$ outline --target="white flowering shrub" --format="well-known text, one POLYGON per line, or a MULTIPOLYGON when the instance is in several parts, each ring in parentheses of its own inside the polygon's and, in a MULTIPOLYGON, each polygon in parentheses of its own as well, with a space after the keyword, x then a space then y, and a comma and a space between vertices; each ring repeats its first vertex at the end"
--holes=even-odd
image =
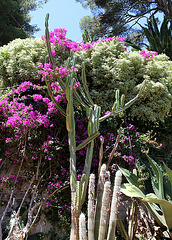
POLYGON ((146 87, 136 103, 126 111, 131 118, 136 118, 143 121, 153 121, 163 120, 170 112, 172 108, 172 62, 165 54, 155 55, 145 57, 137 52, 130 52, 125 50, 122 42, 113 40, 109 42, 100 42, 95 45, 95 47, 86 52, 84 51, 77 53, 78 62, 77 68, 80 69, 82 62, 85 62, 87 79, 92 97, 98 105, 101 105, 103 109, 111 109, 115 100, 115 90, 119 89, 121 94, 125 94, 126 102, 133 98, 138 92, 142 82, 146 79, 146 87))
POLYGON ((44 41, 40 38, 30 39, 32 38, 28 38, 26 39, 16 39, 11 42, 7 45, 0 47, 0 78, 4 87, 16 85, 16 83, 19 83, 24 80, 27 81, 34 81, 40 79, 40 77, 37 72, 38 70, 38 65, 45 62, 45 58, 47 54, 46 46, 45 45, 44 41))

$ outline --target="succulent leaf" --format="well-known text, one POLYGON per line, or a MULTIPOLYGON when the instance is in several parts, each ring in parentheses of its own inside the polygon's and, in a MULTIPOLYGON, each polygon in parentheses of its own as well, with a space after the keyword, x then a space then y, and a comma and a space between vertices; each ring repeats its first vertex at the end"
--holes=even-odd
POLYGON ((145 194, 143 194, 143 193, 139 188, 138 189, 135 185, 126 183, 121 186, 121 191, 126 195, 132 197, 136 197, 141 199, 145 198, 145 194))
POLYGON ((171 184, 172 186, 172 170, 167 167, 165 163, 163 163, 169 178, 171 184))
POLYGON ((121 167, 119 167, 119 168, 128 181, 130 183, 134 185, 138 188, 144 193, 142 194, 145 194, 145 190, 144 188, 140 188, 140 186, 144 186, 144 182, 136 175, 128 170, 121 167))
MULTIPOLYGON (((121 187, 121 192, 122 192, 126 195, 130 197, 134 197, 139 199, 144 202, 147 207, 151 212, 154 218, 160 226, 164 227, 165 225, 166 227, 166 223, 163 217, 163 214, 161 209, 159 209, 158 210, 160 210, 161 214, 158 213, 157 208, 157 207, 153 201, 144 201, 144 200, 146 197, 146 195, 139 189, 135 186, 131 184, 123 184, 121 187)), ((157 199, 156 195, 154 195, 154 200, 157 199)), ((149 199, 149 196, 148 197, 149 199)))
POLYGON ((155 193, 160 199, 164 199, 165 198, 164 195, 163 177, 161 170, 157 163, 146 153, 145 153, 153 170, 153 175, 150 169, 149 170, 151 175, 152 185, 153 188, 155 193), (156 178, 154 177, 155 175, 156 177, 156 178))
POLYGON ((155 194, 155 196, 152 195, 154 194, 149 194, 143 199, 142 200, 143 202, 147 202, 159 204, 161 207, 162 208, 166 223, 167 226, 170 231, 172 231, 172 219, 171 215, 172 211, 172 203, 169 202, 169 201, 162 199, 158 199, 155 194))

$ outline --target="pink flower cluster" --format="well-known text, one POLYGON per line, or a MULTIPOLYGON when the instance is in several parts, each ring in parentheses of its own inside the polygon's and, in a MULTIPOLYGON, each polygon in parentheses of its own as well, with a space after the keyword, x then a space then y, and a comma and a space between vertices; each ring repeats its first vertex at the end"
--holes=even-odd
POLYGON ((16 98, 14 100, 9 102, 8 105, 5 106, 3 103, 3 98, 0 102, 0 109, 6 117, 7 118, 6 122, 3 123, 2 126, 7 127, 13 128, 17 128, 17 129, 22 126, 23 130, 26 130, 31 127, 32 128, 34 128, 38 126, 43 124, 45 128, 46 127, 48 126, 48 120, 47 115, 43 115, 38 111, 33 109, 33 107, 30 103, 29 106, 27 106, 23 103, 19 103, 16 98))
POLYGON ((80 84, 81 86, 80 82, 76 82, 74 85, 73 90, 73 94, 78 87, 79 89, 80 84))
MULTIPOLYGON (((32 99, 36 102, 42 102, 42 104, 47 105, 47 112, 43 114, 39 111, 33 107, 33 104, 29 104, 27 105, 21 100, 27 100, 27 97, 25 96, 20 97, 21 93, 24 94, 24 91, 25 92, 31 88, 36 90, 40 90, 42 88, 38 85, 32 84, 32 83, 28 81, 23 83, 16 89, 12 91, 8 94, 8 97, 3 98, 0 102, 0 110, 2 113, 4 118, 0 125, 1 129, 1 130, 9 128, 10 129, 14 129, 15 133, 16 134, 12 137, 6 137, 6 139, 4 139, 6 143, 11 143, 14 139, 18 140, 23 136, 24 132, 28 131, 30 129, 36 129, 37 127, 42 125, 46 128, 50 126, 51 125, 50 116, 52 113, 56 113, 58 112, 54 104, 49 98, 45 97, 44 97, 40 94, 34 94, 29 98, 34 98, 32 99), (13 98, 13 100, 10 100, 12 94, 15 94, 19 96, 13 98)), ((54 97, 58 104, 62 101, 64 101, 65 97, 61 94, 56 94, 58 95, 54 97)), ((58 92, 59 88, 57 84, 53 83, 52 82, 52 87, 58 92)))
MULTIPOLYGON (((54 31, 49 32, 50 38, 50 44, 51 42, 54 46, 58 45, 64 47, 64 50, 73 50, 74 52, 77 51, 81 51, 82 49, 86 50, 90 48, 92 48, 92 44, 86 43, 87 44, 75 42, 69 40, 66 36, 67 31, 63 28, 57 28, 59 29, 54 29, 54 31)), ((40 37, 47 43, 46 42, 45 36, 40 37)))
MULTIPOLYGON (((125 39, 125 37, 110 37, 105 39, 97 40, 99 41, 94 41, 91 43, 86 43, 82 42, 82 43, 71 41, 66 37, 66 35, 67 31, 63 28, 56 28, 58 29, 54 29, 54 31, 49 32, 50 37, 50 41, 54 46, 59 45, 65 48, 63 49, 66 50, 73 50, 74 52, 77 51, 85 50, 85 51, 89 49, 94 47, 93 45, 98 42, 100 41, 104 42, 108 42, 113 40, 114 39, 118 41, 124 41, 125 39)), ((47 43, 46 42, 45 36, 40 37, 47 43)), ((55 57, 55 53, 53 49, 53 54, 55 57)))
MULTIPOLYGON (((46 63, 43 65, 44 64, 40 64, 38 67, 41 69, 38 71, 38 75, 39 73, 42 77, 41 80, 44 81, 44 80, 53 79, 53 75, 57 76, 55 77, 59 77, 61 78, 67 75, 72 71, 76 72, 78 70, 72 66, 73 67, 69 68, 68 69, 61 66, 60 67, 56 67, 54 71, 51 64, 52 63, 46 63)), ((57 92, 59 89, 58 90, 55 89, 57 92)))
POLYGON ((140 51, 140 56, 141 54, 144 58, 149 59, 153 58, 153 56, 155 56, 159 53, 155 52, 146 52, 145 50, 141 50, 143 51, 140 51))
POLYGON ((132 164, 134 160, 134 157, 130 155, 131 156, 127 156, 125 155, 124 154, 123 159, 130 164, 132 164))
MULTIPOLYGON (((31 85, 33 88, 33 89, 37 89, 40 90, 40 86, 38 85, 36 85, 29 81, 24 81, 26 82, 21 83, 13 92, 19 95, 24 92, 26 92, 26 90, 30 89, 31 85)), ((10 92, 9 94, 10 96, 12 92, 10 92)))
POLYGON ((7 177, 0 178, 0 184, 3 183, 8 183, 10 179, 11 180, 12 179, 14 181, 18 181, 18 177, 14 175, 11 175, 7 177))

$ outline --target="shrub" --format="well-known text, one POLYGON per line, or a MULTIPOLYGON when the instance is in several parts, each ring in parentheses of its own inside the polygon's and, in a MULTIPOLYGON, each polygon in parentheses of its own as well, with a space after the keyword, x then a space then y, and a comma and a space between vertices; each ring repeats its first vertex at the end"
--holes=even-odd
POLYGON ((1 84, 5 87, 7 87, 15 85, 22 82, 24 80, 29 81, 27 80, 32 81, 38 80, 41 78, 40 77, 37 73, 38 69, 38 65, 45 62, 45 58, 47 54, 44 42, 39 38, 37 38, 33 39, 30 38, 26 39, 16 39, 11 42, 7 45, 0 47, 0 78, 2 82, 1 84))
MULTIPOLYGON (((126 51, 124 44, 123 39, 113 38, 103 41, 99 41, 87 44, 71 42, 65 37, 67 32, 63 29, 56 29, 50 33, 53 47, 56 65, 59 66, 64 65, 69 55, 70 48, 74 51, 78 59, 77 62, 78 76, 80 76, 81 64, 85 61, 87 79, 93 100, 104 109, 111 109, 115 98, 115 90, 119 89, 121 94, 125 94, 126 101, 132 99, 137 93, 141 83, 146 79, 147 83, 145 90, 138 100, 127 112, 131 119, 138 119, 144 122, 148 121, 155 122, 159 120, 164 120, 171 110, 172 94, 172 90, 171 86, 172 80, 172 63, 165 54, 156 55, 155 53, 145 53, 145 51, 137 52, 132 52, 126 51)), ((0 77, 4 87, 11 86, 19 83, 23 80, 36 81, 41 79, 37 73, 38 65, 45 62, 45 58, 47 54, 44 42, 40 39, 35 39, 17 39, 6 45, 0 48, 0 77)), ((44 36, 42 39, 45 40, 44 36)))
POLYGON ((165 54, 155 55, 153 52, 146 55, 138 52, 132 52, 126 51, 122 41, 120 42, 115 40, 107 42, 99 42, 92 48, 87 51, 81 51, 76 53, 78 60, 77 68, 80 69, 82 62, 85 62, 87 79, 92 98, 96 101, 97 104, 102 106, 103 109, 111 109, 115 98, 115 90, 119 89, 121 94, 125 94, 126 100, 127 101, 135 96, 143 80, 147 80, 147 85, 145 89, 137 102, 127 111, 132 119, 136 118, 143 121, 150 121, 154 122, 159 120, 163 120, 171 112, 172 93, 171 89, 172 75, 172 63, 165 54))

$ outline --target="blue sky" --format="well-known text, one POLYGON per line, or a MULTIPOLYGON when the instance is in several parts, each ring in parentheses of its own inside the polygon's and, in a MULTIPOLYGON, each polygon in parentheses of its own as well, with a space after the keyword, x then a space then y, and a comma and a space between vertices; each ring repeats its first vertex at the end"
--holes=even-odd
POLYGON ((50 15, 49 24, 49 29, 50 31, 55 29, 56 28, 65 28, 67 31, 67 38, 68 38, 74 41, 81 42, 82 40, 82 33, 79 27, 79 22, 82 17, 87 15, 91 15, 91 13, 88 9, 84 9, 80 3, 76 3, 75 0, 49 0, 43 7, 33 12, 31 12, 32 19, 31 23, 32 25, 37 24, 37 25, 41 30, 34 35, 35 37, 39 37, 43 35, 44 35, 44 23, 46 14, 48 11, 50 15))

